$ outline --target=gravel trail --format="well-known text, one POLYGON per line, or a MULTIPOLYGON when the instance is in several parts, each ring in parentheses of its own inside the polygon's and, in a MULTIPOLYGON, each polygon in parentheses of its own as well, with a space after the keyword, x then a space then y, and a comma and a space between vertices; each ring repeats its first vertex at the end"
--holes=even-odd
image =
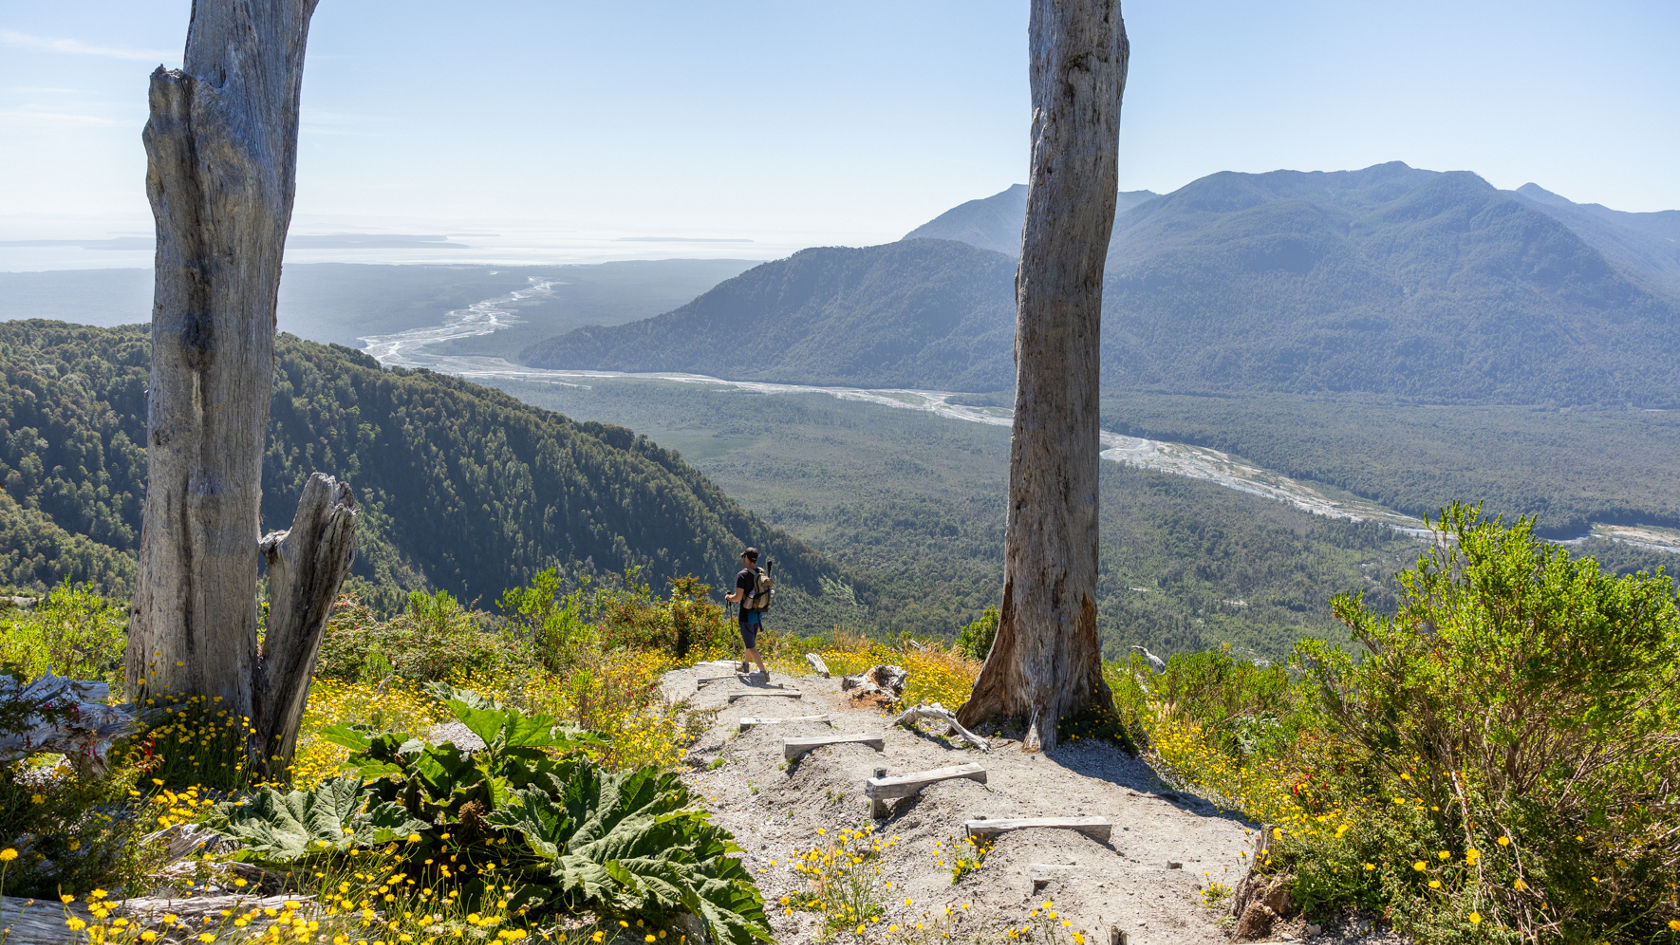
POLYGON ((1234 888, 1243 873, 1250 826, 1199 799, 1169 791, 1146 765, 1108 744, 1070 742, 1047 754, 1023 754, 1016 742, 994 740, 992 751, 981 752, 935 735, 940 726, 924 722, 924 733, 890 726, 878 709, 853 707, 839 691, 838 679, 774 674, 768 683, 748 681, 719 666, 704 665, 670 672, 662 681, 667 697, 716 716, 689 753, 685 780, 705 799, 717 822, 734 833, 765 895, 778 943, 816 943, 821 921, 813 912, 785 913, 779 899, 804 887, 789 861, 831 841, 839 831, 871 823, 863 782, 881 767, 893 776, 973 761, 986 767, 988 782, 948 781, 930 786, 918 797, 896 801, 887 819, 876 822, 876 836, 888 845, 880 857, 886 922, 912 928, 919 920, 931 929, 951 907, 953 936, 1005 934, 1045 900, 1093 945, 1107 945, 1111 926, 1125 933, 1129 945, 1184 945, 1227 942, 1229 920, 1201 902, 1205 885, 1216 880, 1234 888), (979 868, 952 884, 948 856, 939 856, 935 844, 962 843, 967 819, 1079 815, 1108 817, 1115 827, 1107 844, 1065 829, 1030 829, 1002 835, 979 868), (854 744, 823 747, 794 762, 783 762, 783 738, 830 734, 883 734, 885 751, 854 744), (766 725, 736 733, 741 717, 785 717, 830 714, 833 726, 812 722, 766 725), (748 697, 730 704, 730 694, 798 688, 800 699, 748 697), (699 677, 726 677, 698 688, 699 677))

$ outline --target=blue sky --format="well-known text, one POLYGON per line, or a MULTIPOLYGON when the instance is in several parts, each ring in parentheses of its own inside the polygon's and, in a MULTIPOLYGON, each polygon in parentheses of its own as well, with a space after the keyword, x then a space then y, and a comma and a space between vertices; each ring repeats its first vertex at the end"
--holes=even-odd
MULTIPOLYGON (((322 0, 310 32, 294 232, 345 231, 568 234, 582 241, 652 236, 753 240, 753 256, 809 244, 887 242, 951 206, 1022 181, 1027 157, 1026 3, 985 0, 762 2, 322 0)), ((1421 168, 1474 170, 1502 188, 1534 181, 1569 198, 1629 210, 1680 209, 1680 5, 1663 0, 1577 4, 1421 0, 1407 5, 1309 0, 1264 4, 1234 0, 1136 0, 1123 6, 1134 51, 1122 122, 1121 188, 1168 191, 1215 170, 1335 170, 1399 159, 1421 168)), ((141 144, 147 73, 158 64, 179 65, 190 0, 0 1, 0 239, 149 234, 141 144)), ((666 244, 622 244, 621 255, 683 255, 666 244)))

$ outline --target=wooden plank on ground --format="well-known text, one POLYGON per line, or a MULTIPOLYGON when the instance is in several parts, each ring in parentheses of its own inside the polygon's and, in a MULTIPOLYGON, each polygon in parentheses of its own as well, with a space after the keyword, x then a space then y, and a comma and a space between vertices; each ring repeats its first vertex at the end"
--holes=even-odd
POLYGON ((1077 831, 1101 842, 1108 842, 1113 826, 1112 821, 1103 817, 1037 817, 975 820, 965 822, 966 832, 972 836, 994 836, 1015 830, 1030 829, 1069 829, 1077 831))
POLYGON ((738 731, 746 731, 756 726, 762 725, 807 722, 828 724, 832 725, 831 717, 827 715, 812 715, 806 716, 771 718, 744 717, 738 721, 738 731))
POLYGON ((802 698, 802 694, 799 690, 789 689, 765 689, 730 693, 728 697, 728 702, 733 703, 741 699, 750 698, 790 698, 797 699, 802 698))
POLYGON ((926 786, 946 780, 967 778, 983 784, 987 782, 987 771, 978 763, 966 763, 959 765, 944 767, 890 777, 874 777, 867 779, 865 793, 867 797, 884 800, 889 800, 911 796, 920 793, 926 786))
POLYGON ((884 750, 884 736, 879 734, 852 734, 848 735, 832 735, 785 739, 783 743, 784 747, 784 758, 790 761, 796 759, 813 750, 830 745, 854 743, 866 745, 878 751, 884 750))
POLYGON ((885 769, 877 769, 877 775, 866 780, 865 793, 871 802, 871 818, 887 817, 888 811, 885 801, 916 795, 929 785, 951 779, 971 779, 983 784, 987 778, 986 770, 977 763, 966 763, 891 777, 885 776, 885 769))
POLYGON ((697 688, 703 688, 710 684, 715 682, 736 680, 740 678, 738 675, 733 674, 725 676, 718 676, 700 677, 696 679, 696 684, 697 688))
POLYGON ((1065 879, 1083 869, 1078 864, 1055 864, 1029 863, 1028 870, 1032 891, 1035 895, 1052 882, 1065 879))

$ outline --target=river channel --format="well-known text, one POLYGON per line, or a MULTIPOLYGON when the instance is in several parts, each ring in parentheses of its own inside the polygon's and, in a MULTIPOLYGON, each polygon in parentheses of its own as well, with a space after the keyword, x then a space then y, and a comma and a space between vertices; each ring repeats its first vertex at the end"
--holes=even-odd
MULTIPOLYGON (((363 350, 387 366, 427 369, 485 383, 500 380, 585 386, 602 379, 685 383, 760 394, 816 394, 889 408, 925 411, 954 421, 1010 426, 1013 412, 1007 408, 972 406, 954 402, 958 393, 916 389, 879 389, 742 381, 687 373, 541 369, 515 364, 500 358, 438 354, 430 349, 444 342, 489 334, 516 322, 519 304, 550 294, 557 282, 532 279, 527 287, 447 313, 440 325, 363 338, 363 350)), ((1288 504, 1313 514, 1359 521, 1375 521, 1419 538, 1425 534, 1422 520, 1356 497, 1334 495, 1314 486, 1259 467, 1224 452, 1203 447, 1105 432, 1101 434, 1103 460, 1205 481, 1288 504)), ((1591 534, 1656 550, 1680 553, 1680 532, 1643 526, 1597 526, 1591 534)))

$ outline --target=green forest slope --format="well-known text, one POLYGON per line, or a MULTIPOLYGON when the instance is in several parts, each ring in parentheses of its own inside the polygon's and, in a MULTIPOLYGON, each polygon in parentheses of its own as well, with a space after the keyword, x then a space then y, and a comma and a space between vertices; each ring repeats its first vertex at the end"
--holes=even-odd
MULTIPOLYGON (((286 528, 305 477, 317 469, 348 479, 363 510, 355 572, 388 587, 440 587, 468 599, 494 596, 550 565, 612 573, 640 564, 654 582, 691 572, 714 584, 732 578, 741 545, 760 544, 786 563, 795 588, 843 578, 837 568, 802 543, 768 527, 673 454, 624 428, 574 421, 485 388, 433 373, 382 370, 365 354, 282 336, 277 347, 275 389, 264 469, 264 527, 286 528)), ((149 337, 141 327, 104 329, 40 321, 0 323, 0 541, 0 583, 42 585, 68 578, 119 586, 132 576, 144 486, 144 419, 149 337)))

